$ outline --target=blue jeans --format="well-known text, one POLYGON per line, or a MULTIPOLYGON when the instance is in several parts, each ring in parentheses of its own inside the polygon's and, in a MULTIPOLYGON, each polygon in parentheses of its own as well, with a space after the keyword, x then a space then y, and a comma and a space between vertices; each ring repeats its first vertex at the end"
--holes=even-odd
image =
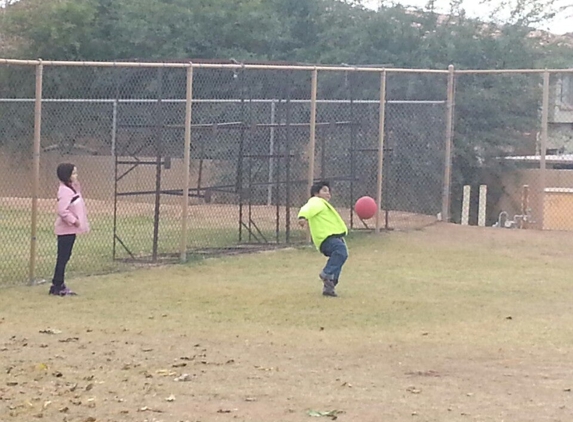
POLYGON ((326 278, 333 281, 337 284, 341 273, 342 268, 348 257, 348 251, 345 243, 343 239, 339 237, 329 237, 320 245, 320 251, 329 258, 321 274, 326 278))

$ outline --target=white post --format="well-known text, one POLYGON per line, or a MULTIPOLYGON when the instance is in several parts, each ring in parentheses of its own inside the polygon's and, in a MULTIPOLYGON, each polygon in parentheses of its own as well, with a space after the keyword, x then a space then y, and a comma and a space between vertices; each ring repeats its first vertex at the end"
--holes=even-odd
POLYGON ((269 162, 268 184, 267 191, 268 189, 267 200, 267 205, 272 205, 273 181, 274 160, 273 156, 274 152, 274 143, 275 129, 274 127, 276 111, 276 104, 274 99, 271 103, 271 112, 270 121, 271 125, 270 129, 269 162))
POLYGON ((471 190, 471 186, 467 185, 466 184, 463 188, 463 195, 462 210, 461 225, 465 225, 465 226, 469 225, 469 218, 470 204, 471 190))
POLYGON ((478 222, 478 226, 483 227, 485 227, 486 223, 486 219, 487 197, 487 185, 480 185, 479 196, 479 205, 478 222))

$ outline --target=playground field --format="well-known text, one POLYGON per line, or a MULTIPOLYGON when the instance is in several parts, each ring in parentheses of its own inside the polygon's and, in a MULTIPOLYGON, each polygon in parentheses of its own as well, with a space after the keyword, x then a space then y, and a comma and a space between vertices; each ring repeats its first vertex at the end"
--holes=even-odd
POLYGON ((340 298, 323 298, 317 274, 324 259, 310 247, 204 260, 181 266, 157 267, 103 276, 77 277, 69 283, 81 295, 67 298, 48 297, 47 286, 7 288, 0 294, 0 421, 46 420, 75 422, 98 421, 301 421, 314 420, 367 421, 569 421, 573 412, 571 372, 573 325, 570 253, 573 243, 570 234, 467 227, 439 224, 418 231, 355 235, 349 240, 350 256, 338 289, 340 298))

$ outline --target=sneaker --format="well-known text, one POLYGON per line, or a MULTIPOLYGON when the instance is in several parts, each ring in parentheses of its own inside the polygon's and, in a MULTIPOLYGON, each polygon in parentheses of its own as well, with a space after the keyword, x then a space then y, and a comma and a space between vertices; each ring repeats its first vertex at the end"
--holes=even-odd
POLYGON ((77 294, 70 289, 68 288, 64 285, 59 288, 55 287, 57 286, 52 285, 49 291, 49 295, 62 296, 76 296, 77 294))
POLYGON ((324 281, 323 296, 333 297, 337 297, 337 295, 335 291, 335 286, 334 281, 326 279, 324 281))
MULTIPOLYGON (((324 283, 327 279, 323 273, 321 272, 319 275, 320 280, 324 283)), ((334 284, 335 288, 336 287, 338 283, 338 279, 334 279, 336 280, 332 280, 334 284)))
POLYGON ((77 296, 77 293, 66 287, 67 288, 63 288, 65 289, 60 290, 59 295, 62 296, 77 296))

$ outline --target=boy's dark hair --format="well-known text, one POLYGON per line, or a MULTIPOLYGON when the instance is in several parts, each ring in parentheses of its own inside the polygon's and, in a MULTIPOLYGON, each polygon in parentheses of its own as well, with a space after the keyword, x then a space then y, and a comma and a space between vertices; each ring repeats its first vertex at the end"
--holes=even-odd
POLYGON ((58 165, 56 173, 59 180, 75 192, 75 189, 72 187, 71 182, 71 178, 75 165, 70 163, 62 163, 58 165))
POLYGON ((330 183, 327 181, 321 181, 314 183, 311 188, 310 193, 311 197, 314 197, 318 192, 319 194, 320 190, 324 187, 328 187, 330 190, 330 183))

